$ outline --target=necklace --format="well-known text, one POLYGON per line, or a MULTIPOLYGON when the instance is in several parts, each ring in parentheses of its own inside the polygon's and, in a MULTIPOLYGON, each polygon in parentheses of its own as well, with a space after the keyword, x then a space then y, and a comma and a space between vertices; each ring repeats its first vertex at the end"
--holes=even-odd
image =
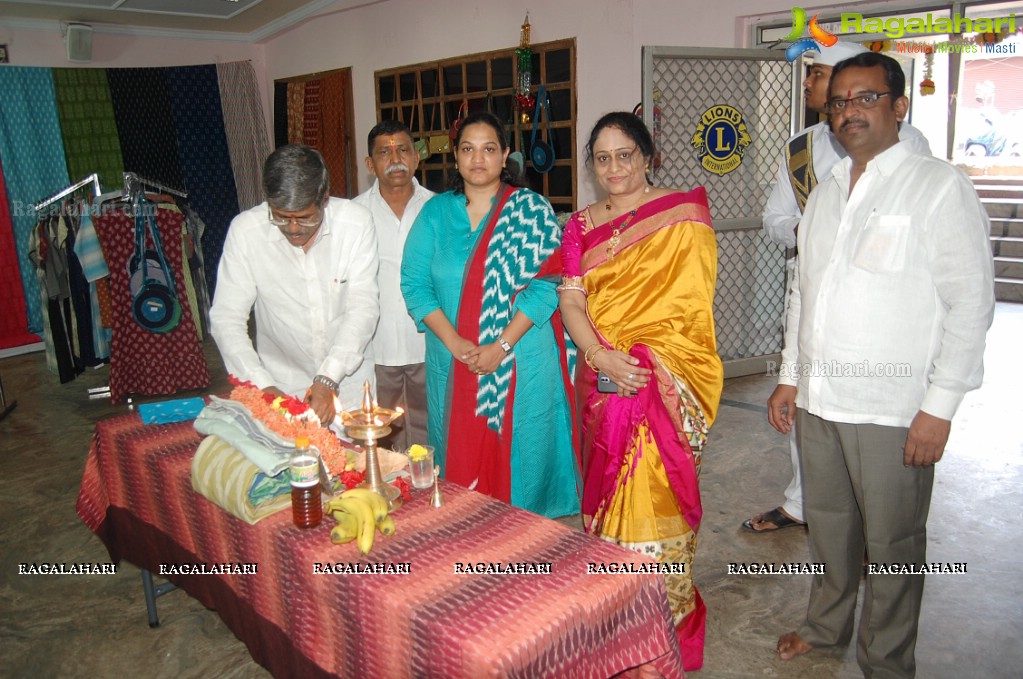
MULTIPOLYGON (((643 194, 631 209, 622 211, 621 214, 625 214, 627 212, 635 212, 642 204, 646 199, 647 196, 650 192, 650 187, 648 186, 643 189, 643 194)), ((613 208, 610 195, 609 195, 605 202, 605 211, 610 212, 613 208)))
MULTIPOLYGON (((636 215, 637 210, 633 209, 628 213, 627 217, 616 226, 613 227, 612 235, 608 240, 606 251, 607 258, 610 260, 616 255, 615 251, 620 243, 620 233, 628 228, 631 221, 636 215)), ((606 209, 610 209, 610 204, 608 204, 606 209)))

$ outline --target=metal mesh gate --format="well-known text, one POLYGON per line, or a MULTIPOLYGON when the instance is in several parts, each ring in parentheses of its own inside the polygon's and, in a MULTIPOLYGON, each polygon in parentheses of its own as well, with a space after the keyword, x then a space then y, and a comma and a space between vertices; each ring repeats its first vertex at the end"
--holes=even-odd
POLYGON ((763 236, 761 215, 777 171, 778 157, 793 127, 793 84, 799 83, 799 72, 779 54, 762 50, 727 50, 700 48, 643 47, 643 108, 646 124, 656 131, 660 162, 654 174, 657 185, 684 189, 705 185, 717 235, 719 261, 715 313, 718 349, 729 377, 764 371, 764 359, 781 351, 785 271, 783 250, 763 236), (706 124, 711 119, 737 115, 741 115, 741 130, 749 136, 738 160, 735 156, 718 160, 708 149, 741 147, 743 139, 727 141, 706 124), (701 164, 701 156, 711 156, 710 169, 701 164), (660 121, 654 120, 655 107, 660 121))

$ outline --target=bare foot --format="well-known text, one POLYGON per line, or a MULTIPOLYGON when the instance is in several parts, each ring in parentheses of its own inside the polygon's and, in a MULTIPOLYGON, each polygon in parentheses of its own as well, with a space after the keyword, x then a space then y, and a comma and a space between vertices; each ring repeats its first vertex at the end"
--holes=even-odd
POLYGON ((807 653, 813 650, 813 646, 802 640, 796 632, 791 632, 781 636, 778 641, 777 646, 777 650, 782 660, 788 660, 807 653))

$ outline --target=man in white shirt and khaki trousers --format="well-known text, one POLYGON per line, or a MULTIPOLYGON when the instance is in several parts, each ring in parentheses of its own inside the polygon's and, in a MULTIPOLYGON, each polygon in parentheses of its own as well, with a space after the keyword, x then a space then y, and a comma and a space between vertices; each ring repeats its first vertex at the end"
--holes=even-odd
POLYGON ((406 450, 411 444, 427 444, 427 426, 425 364, 425 338, 409 315, 400 288, 400 269, 403 250, 408 233, 423 206, 434 194, 420 185, 414 176, 419 160, 409 128, 399 121, 387 120, 376 125, 369 133, 366 166, 376 180, 371 188, 353 199, 372 213, 379 249, 380 320, 372 343, 376 362, 377 401, 387 407, 402 406, 406 414, 392 425, 393 434, 383 442, 396 450, 406 450))
POLYGON ((868 569, 858 636, 858 662, 866 677, 915 677, 915 647, 926 563, 926 524, 936 463, 941 459, 954 415, 966 392, 982 384, 985 336, 993 315, 993 270, 987 216, 968 178, 948 163, 913 151, 909 143, 899 141, 898 122, 908 109, 903 71, 893 58, 868 52, 836 64, 831 75, 828 105, 833 132, 848 154, 810 195, 798 233, 799 263, 789 306, 782 376, 768 403, 770 425, 787 434, 796 423, 801 453, 806 517, 815 561, 826 563, 826 572, 813 577, 806 619, 796 630, 780 637, 776 650, 786 661, 820 646, 844 645, 850 641, 865 549, 869 564, 911 565, 916 574, 880 574, 868 569))

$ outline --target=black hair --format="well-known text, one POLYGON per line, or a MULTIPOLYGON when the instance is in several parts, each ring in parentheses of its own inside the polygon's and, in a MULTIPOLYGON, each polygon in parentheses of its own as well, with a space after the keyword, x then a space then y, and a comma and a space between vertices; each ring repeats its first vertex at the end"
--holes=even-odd
POLYGON ((313 206, 321 206, 326 199, 329 186, 329 174, 322 155, 311 147, 300 144, 289 144, 277 148, 265 161, 263 171, 263 187, 268 203, 278 210, 289 212, 301 211, 313 206))
POLYGON ((838 62, 834 65, 829 83, 829 98, 830 96, 830 83, 833 83, 838 73, 849 67, 859 67, 870 68, 880 66, 884 71, 887 91, 891 93, 890 104, 893 109, 897 98, 905 96, 906 83, 905 75, 898 61, 887 55, 868 51, 838 62))
MULTIPOLYGON (((464 131, 469 126, 475 124, 486 124, 494 130, 502 153, 509 148, 504 127, 498 118, 488 111, 480 111, 470 114, 462 121, 452 147, 452 151, 456 153, 464 131)), ((506 166, 502 168, 500 181, 511 186, 522 186, 521 180, 514 170, 506 166)), ((449 180, 449 187, 457 194, 464 194, 464 180, 459 171, 455 171, 449 180)))
POLYGON ((398 120, 383 120, 372 128, 368 135, 368 155, 372 155, 375 141, 377 137, 386 135, 389 136, 402 133, 407 134, 410 139, 414 139, 410 130, 404 123, 398 120))
POLYGON ((585 148, 586 164, 592 167, 593 159, 593 146, 600 133, 607 128, 617 128, 634 142, 645 160, 645 165, 649 163, 655 152, 654 142, 652 136, 640 117, 630 112, 620 111, 605 114, 597 122, 591 132, 585 148))

